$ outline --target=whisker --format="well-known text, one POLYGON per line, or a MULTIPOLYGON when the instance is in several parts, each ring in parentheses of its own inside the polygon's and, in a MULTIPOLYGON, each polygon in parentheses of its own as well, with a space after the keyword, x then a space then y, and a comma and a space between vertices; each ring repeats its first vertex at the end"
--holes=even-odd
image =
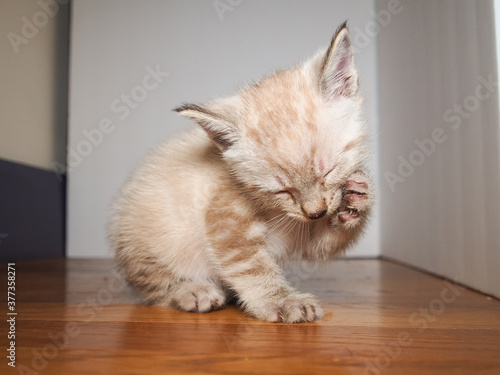
POLYGON ((277 229, 285 222, 286 216, 282 216, 279 221, 275 223, 274 224, 268 231, 266 235, 264 238, 272 232, 273 232, 277 229))
POLYGON ((285 217, 287 216, 283 215, 275 222, 271 224, 271 228, 268 229, 268 233, 269 232, 273 231, 280 226, 282 222, 287 218, 285 217))
POLYGON ((303 245, 304 247, 304 235, 305 223, 301 223, 300 238, 300 250, 301 254, 302 254, 304 250, 303 245))
MULTIPOLYGON (((279 232, 274 234, 276 235, 274 236, 278 237, 280 236, 293 225, 293 221, 286 221, 284 225, 279 228, 279 232)), ((283 221, 282 222, 283 224, 283 221)))
POLYGON ((277 219, 286 215, 286 213, 282 213, 278 215, 277 215, 265 222, 263 223, 265 224, 269 223, 277 219))
POLYGON ((284 236, 285 237, 295 228, 298 222, 299 221, 294 221, 291 223, 293 223, 291 227, 286 233, 284 236))

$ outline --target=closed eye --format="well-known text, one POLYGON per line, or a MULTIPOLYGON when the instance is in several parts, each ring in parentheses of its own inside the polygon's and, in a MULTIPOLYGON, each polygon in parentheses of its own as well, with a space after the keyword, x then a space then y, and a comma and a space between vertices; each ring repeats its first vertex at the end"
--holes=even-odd
POLYGON ((293 198, 293 195, 291 191, 287 190, 281 190, 273 193, 276 195, 287 195, 293 198))

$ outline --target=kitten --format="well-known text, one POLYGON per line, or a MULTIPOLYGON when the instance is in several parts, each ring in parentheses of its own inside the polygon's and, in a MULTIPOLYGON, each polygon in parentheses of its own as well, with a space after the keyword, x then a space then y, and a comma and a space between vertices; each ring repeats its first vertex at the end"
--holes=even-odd
POLYGON ((328 49, 317 54, 301 66, 275 73, 231 97, 214 100, 204 105, 186 104, 174 110, 201 126, 163 143, 152 152, 124 185, 113 206, 114 210, 109 226, 109 238, 118 262, 128 281, 139 293, 145 302, 192 312, 207 312, 222 308, 230 295, 235 295, 245 311, 258 319, 271 322, 303 322, 321 319, 323 312, 315 296, 296 292, 287 282, 278 264, 297 253, 303 258, 319 261, 329 260, 353 244, 361 233, 372 204, 372 184, 364 168, 367 157, 367 132, 361 95, 348 31, 344 23, 336 32, 328 49))

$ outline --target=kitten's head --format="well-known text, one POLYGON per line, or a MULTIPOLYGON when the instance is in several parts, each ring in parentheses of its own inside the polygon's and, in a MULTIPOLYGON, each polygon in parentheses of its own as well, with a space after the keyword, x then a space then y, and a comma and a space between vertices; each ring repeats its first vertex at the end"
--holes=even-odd
POLYGON ((340 188, 350 174, 364 165, 367 156, 366 143, 366 127, 363 114, 363 100, 359 89, 358 76, 354 64, 350 38, 345 23, 336 32, 328 49, 320 52, 300 66, 287 70, 277 72, 231 97, 215 100, 204 105, 186 104, 176 109, 180 114, 196 121, 207 133, 220 150, 222 157, 235 177, 264 204, 278 208, 299 220, 306 221, 318 219, 326 214, 332 215, 339 205, 341 198, 340 188))

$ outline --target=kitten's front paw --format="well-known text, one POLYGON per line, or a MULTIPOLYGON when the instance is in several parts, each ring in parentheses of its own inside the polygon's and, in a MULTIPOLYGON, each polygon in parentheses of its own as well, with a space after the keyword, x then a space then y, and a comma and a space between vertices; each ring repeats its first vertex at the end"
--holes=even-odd
POLYGON ((169 306, 184 311, 202 313, 221 309, 225 302, 226 297, 222 288, 214 284, 204 284, 191 281, 184 281, 179 283, 177 287, 171 292, 169 306))
POLYGON ((251 307, 247 305, 247 309, 252 315, 261 320, 272 322, 297 323, 304 322, 310 322, 322 319, 323 315, 323 311, 319 304, 317 299, 314 295, 306 294, 293 293, 283 298, 277 299, 268 299, 261 301, 257 305, 251 307))
POLYGON ((367 176, 361 171, 357 171, 351 175, 342 188, 342 201, 337 211, 337 217, 340 222, 349 225, 355 225, 360 220, 361 216, 365 215, 372 205, 372 200, 370 188, 370 182, 367 176))

